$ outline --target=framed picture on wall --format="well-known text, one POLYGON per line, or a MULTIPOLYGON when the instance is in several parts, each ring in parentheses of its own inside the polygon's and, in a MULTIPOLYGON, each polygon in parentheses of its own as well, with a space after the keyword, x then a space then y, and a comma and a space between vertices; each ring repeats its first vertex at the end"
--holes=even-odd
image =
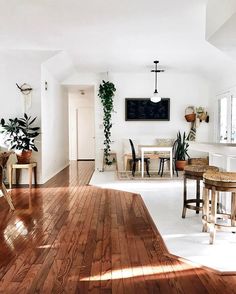
POLYGON ((160 102, 156 103, 150 102, 152 101, 148 98, 126 98, 125 101, 125 120, 128 121, 169 121, 170 119, 170 98, 162 98, 160 102))

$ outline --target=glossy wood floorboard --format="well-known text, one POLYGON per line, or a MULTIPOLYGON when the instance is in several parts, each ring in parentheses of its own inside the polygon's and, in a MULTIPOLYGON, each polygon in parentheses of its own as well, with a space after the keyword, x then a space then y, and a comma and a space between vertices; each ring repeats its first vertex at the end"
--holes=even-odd
POLYGON ((139 195, 114 190, 102 189, 87 185, 94 169, 94 162, 72 162, 70 166, 62 171, 42 187, 34 188, 30 191, 26 188, 14 188, 11 193, 16 210, 13 214, 9 209, 4 199, 0 197, 0 293, 126 293, 188 293, 236 293, 236 276, 221 276, 207 270, 195 267, 167 256, 167 251, 161 237, 153 223, 143 202, 139 195))

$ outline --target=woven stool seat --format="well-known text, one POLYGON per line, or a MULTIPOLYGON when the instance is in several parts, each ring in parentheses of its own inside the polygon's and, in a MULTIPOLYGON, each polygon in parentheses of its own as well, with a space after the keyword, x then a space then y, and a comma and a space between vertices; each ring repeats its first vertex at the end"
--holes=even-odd
POLYGON ((219 171, 219 168, 214 166, 206 165, 186 165, 184 169, 184 174, 186 174, 200 176, 202 177, 204 173, 209 172, 214 172, 219 171))
POLYGON ((215 234, 216 230, 232 231, 236 232, 236 173, 230 172, 207 172, 203 174, 204 189, 203 198, 204 202, 202 219, 203 221, 203 231, 205 232, 210 228, 210 244, 214 244, 213 243, 215 239, 215 234), (221 213, 217 211, 217 199, 219 192, 232 192, 230 193, 222 193, 222 196, 227 197, 231 196, 231 213, 221 213), (217 223, 217 217, 229 219, 232 225, 226 224, 222 224, 217 223), (209 205, 209 194, 211 191, 211 211, 209 205))
POLYGON ((213 172, 215 173, 209 172, 207 171, 204 175, 204 179, 207 180, 212 181, 216 181, 219 185, 219 182, 234 183, 235 183, 236 186, 236 173, 234 172, 213 172))
POLYGON ((213 173, 219 171, 219 168, 214 166, 207 165, 203 164, 205 165, 189 165, 185 166, 184 171, 184 186, 183 201, 183 205, 182 218, 185 218, 186 213, 186 209, 189 209, 196 210, 196 213, 199 213, 200 210, 202 210, 203 201, 200 197, 200 181, 203 180, 203 176, 206 172, 210 172, 213 173), (196 180, 196 198, 188 199, 187 198, 187 179, 196 180))

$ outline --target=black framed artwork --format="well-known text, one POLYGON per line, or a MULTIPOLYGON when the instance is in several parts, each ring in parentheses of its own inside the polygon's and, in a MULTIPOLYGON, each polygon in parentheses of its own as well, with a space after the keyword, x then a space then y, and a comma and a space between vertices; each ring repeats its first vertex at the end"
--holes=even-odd
POLYGON ((128 121, 169 121, 170 119, 170 98, 162 98, 160 102, 157 103, 151 102, 150 98, 126 98, 125 101, 125 120, 128 121))

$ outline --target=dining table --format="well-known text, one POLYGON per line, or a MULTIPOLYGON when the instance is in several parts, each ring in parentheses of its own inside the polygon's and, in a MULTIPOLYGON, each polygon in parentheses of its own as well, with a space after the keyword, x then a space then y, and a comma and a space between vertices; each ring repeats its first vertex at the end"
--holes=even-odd
POLYGON ((170 176, 172 179, 173 173, 172 167, 173 165, 172 150, 172 146, 166 146, 148 145, 139 145, 139 147, 141 154, 141 173, 142 179, 144 176, 144 159, 145 153, 160 152, 160 153, 162 152, 169 153, 170 159, 170 176))

